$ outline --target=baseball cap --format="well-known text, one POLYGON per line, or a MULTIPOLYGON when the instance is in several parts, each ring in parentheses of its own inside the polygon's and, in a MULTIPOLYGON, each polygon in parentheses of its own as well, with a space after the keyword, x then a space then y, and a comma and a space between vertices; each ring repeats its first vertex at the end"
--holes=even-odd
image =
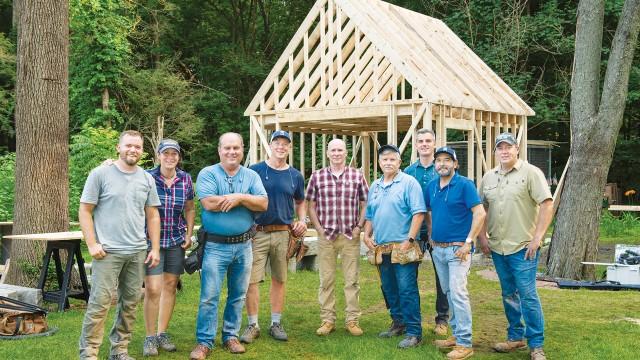
POLYGON ((455 150, 452 148, 447 146, 443 146, 443 147, 438 148, 434 154, 434 159, 438 155, 442 153, 444 153, 449 154, 454 161, 457 161, 457 158, 455 150))
POLYGON ((378 155, 382 154, 383 152, 389 150, 398 153, 400 153, 398 147, 392 144, 385 144, 387 145, 382 145, 382 146, 378 148, 377 153, 378 151, 378 155))
POLYGON ((173 149, 179 152, 182 151, 178 142, 172 139, 163 139, 158 146, 158 151, 157 151, 159 154, 162 153, 168 149, 173 149))
POLYGON ((271 142, 277 138, 284 138, 291 142, 291 138, 288 132, 283 130, 277 130, 272 133, 270 141, 271 142))
POLYGON ((516 145, 517 143, 516 139, 515 139, 514 135, 508 132, 506 132, 499 134, 496 138, 495 143, 495 147, 496 147, 502 142, 506 142, 512 145, 516 145))

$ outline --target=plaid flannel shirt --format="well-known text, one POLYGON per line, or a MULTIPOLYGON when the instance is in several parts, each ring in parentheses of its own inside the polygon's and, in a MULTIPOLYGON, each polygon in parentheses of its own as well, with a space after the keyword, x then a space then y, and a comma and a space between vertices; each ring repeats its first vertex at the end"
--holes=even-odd
POLYGON ((357 225, 360 211, 360 201, 367 201, 368 186, 361 172, 351 167, 346 167, 344 171, 340 176, 336 176, 331 173, 330 168, 328 167, 316 171, 311 175, 306 192, 306 199, 315 202, 315 209, 320 223, 324 229, 326 238, 333 241, 339 234, 343 234, 348 238, 352 238, 352 229, 357 225))

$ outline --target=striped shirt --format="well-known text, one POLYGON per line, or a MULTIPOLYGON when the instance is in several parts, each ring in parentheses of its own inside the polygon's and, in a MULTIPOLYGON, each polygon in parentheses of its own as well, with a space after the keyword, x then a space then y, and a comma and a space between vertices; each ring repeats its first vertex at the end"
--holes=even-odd
POLYGON ((155 181, 157 192, 162 205, 158 208, 161 222, 160 245, 161 248, 170 248, 181 244, 185 241, 186 227, 186 221, 183 214, 186 201, 194 199, 194 191, 191 177, 188 173, 180 169, 177 169, 176 178, 169 188, 165 183, 165 178, 161 175, 160 166, 146 171, 152 175, 155 181))
POLYGON ((352 238, 352 230, 358 223, 361 202, 367 201, 368 186, 361 172, 351 167, 346 167, 340 176, 333 175, 328 167, 316 171, 312 174, 307 187, 306 199, 315 202, 315 210, 319 221, 324 229, 326 238, 333 241, 339 234, 343 234, 348 238, 352 238))

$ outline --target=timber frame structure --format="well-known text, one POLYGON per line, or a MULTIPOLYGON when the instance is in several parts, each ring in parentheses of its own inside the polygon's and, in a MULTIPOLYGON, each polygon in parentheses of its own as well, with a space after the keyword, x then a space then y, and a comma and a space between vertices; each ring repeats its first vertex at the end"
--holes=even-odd
MULTIPOLYGON (((379 133, 386 133, 386 143, 397 144, 403 153, 411 144, 411 162, 417 158, 412 141, 418 128, 432 128, 437 134, 436 146, 445 146, 447 129, 462 131, 467 142, 468 178, 479 179, 489 169, 496 165, 493 148, 496 135, 506 130, 516 134, 521 149, 527 149, 527 117, 534 115, 534 111, 441 21, 379 0, 317 0, 244 113, 250 120, 250 146, 247 162, 255 163, 270 155, 268 136, 274 130, 288 130, 292 136, 303 177, 307 168, 313 171, 319 167, 318 159, 325 166, 327 136, 342 136, 351 150, 350 165, 358 167, 358 159, 366 178, 377 177, 377 159, 374 149, 382 144, 378 139, 379 133), (311 166, 305 166, 305 143, 310 149, 311 166)), ((294 146, 288 160, 294 165, 294 146)), ((526 160, 526 151, 520 151, 520 156, 526 160)))

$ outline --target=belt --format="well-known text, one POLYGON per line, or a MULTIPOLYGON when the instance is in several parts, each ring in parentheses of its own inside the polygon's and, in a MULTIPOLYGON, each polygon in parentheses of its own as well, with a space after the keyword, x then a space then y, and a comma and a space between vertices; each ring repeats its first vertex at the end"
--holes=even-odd
POLYGON ((432 247, 436 247, 445 248, 453 246, 463 246, 467 243, 463 242, 436 242, 432 240, 431 239, 430 244, 432 247))
POLYGON ((218 243, 229 243, 227 244, 240 243, 245 242, 252 239, 255 234, 255 230, 251 229, 246 232, 238 235, 228 236, 219 235, 207 232, 206 235, 205 241, 213 242, 218 243))
POLYGON ((287 231, 290 229, 290 225, 282 224, 275 224, 273 225, 256 225, 256 231, 265 232, 283 231, 287 231))

